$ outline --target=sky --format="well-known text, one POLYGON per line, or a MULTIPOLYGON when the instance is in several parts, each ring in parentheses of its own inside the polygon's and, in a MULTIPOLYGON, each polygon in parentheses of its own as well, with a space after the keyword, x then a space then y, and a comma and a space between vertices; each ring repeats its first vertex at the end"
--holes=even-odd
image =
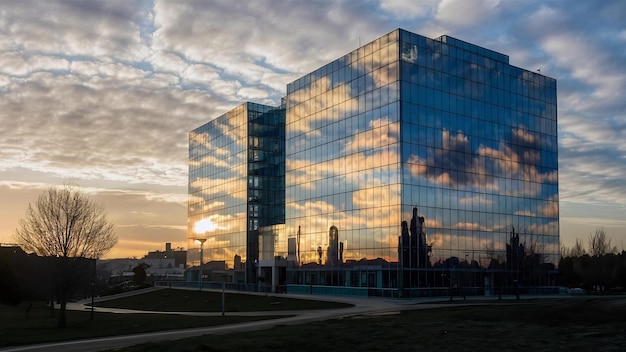
POLYGON ((148 251, 163 250, 167 241, 174 247, 186 247, 188 152, 188 132, 248 100, 275 106, 286 93, 286 84, 399 27, 434 39, 444 34, 509 55, 511 65, 540 72, 557 80, 559 152, 560 232, 562 245, 571 247, 577 238, 586 244, 590 234, 602 226, 619 250, 626 249, 626 8, 626 0, 585 1, 403 0, 326 1, 319 0, 191 1, 124 0, 114 1, 3 0, 0 4, 0 243, 13 243, 15 230, 27 207, 46 188, 72 181, 106 208, 109 220, 114 223, 119 241, 106 258, 143 257, 148 251))

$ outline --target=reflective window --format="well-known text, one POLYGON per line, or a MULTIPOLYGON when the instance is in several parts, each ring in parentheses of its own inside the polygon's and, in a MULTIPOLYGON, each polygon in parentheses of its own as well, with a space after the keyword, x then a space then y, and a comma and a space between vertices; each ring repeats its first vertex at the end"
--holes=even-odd
MULTIPOLYGON (((558 215, 558 184, 556 132, 556 87, 553 79, 508 65, 508 56, 446 36, 434 40, 403 31, 397 31, 359 49, 329 67, 344 73, 337 75, 331 71, 322 76, 313 73, 299 80, 312 83, 299 85, 298 98, 307 107, 288 106, 286 128, 287 139, 286 230, 298 249, 297 264, 305 270, 321 270, 328 263, 389 265, 406 269, 406 273, 388 277, 390 287, 416 287, 451 284, 451 279, 438 277, 451 267, 472 269, 477 273, 490 268, 510 273, 497 279, 509 285, 513 277, 528 284, 548 283, 551 275, 545 270, 535 276, 539 268, 555 267, 558 257, 558 215), (340 262, 335 254, 335 241, 341 242, 340 262), (329 228, 336 229, 336 236, 329 236, 329 228)), ((359 286, 346 275, 340 285, 359 286)), ((293 274, 294 283, 304 283, 303 275, 293 274)))
POLYGON ((559 252, 556 80, 510 65, 508 56, 447 36, 431 39, 398 29, 287 85, 286 110, 247 103, 190 132, 189 167, 189 248, 199 247, 193 240, 207 237, 204 247, 206 260, 223 261, 227 268, 246 270, 246 280, 256 275, 253 261, 287 260, 287 284, 420 289, 470 287, 483 290, 504 287, 556 285, 553 274, 559 252))
MULTIPOLYGON (((200 247, 200 240, 204 240, 202 247, 204 256, 203 262, 223 263, 221 268, 241 271, 248 270, 244 278, 254 274, 254 265, 246 266, 247 262, 258 260, 258 232, 261 227, 284 223, 284 110, 254 103, 246 103, 192 131, 189 136, 189 174, 188 265, 196 265, 200 263, 199 251, 191 250, 200 247)), ((286 238, 275 242, 277 250, 285 252, 286 238)), ((266 245, 265 252, 270 251, 266 245)))

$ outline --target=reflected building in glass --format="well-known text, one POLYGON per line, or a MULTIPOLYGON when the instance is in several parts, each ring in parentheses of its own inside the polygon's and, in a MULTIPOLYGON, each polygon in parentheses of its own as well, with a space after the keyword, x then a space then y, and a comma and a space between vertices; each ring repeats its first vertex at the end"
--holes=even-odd
MULTIPOLYGON (((559 250, 556 80, 509 64, 508 56, 446 36, 432 39, 397 29, 289 84, 284 102, 284 188, 284 224, 264 222, 260 235, 266 249, 264 257, 283 260, 280 282, 291 292, 322 292, 351 294, 408 295, 449 294, 452 289, 485 294, 556 285, 555 272, 559 250)), ((196 176, 190 166, 190 226, 201 218, 191 205, 207 207, 202 213, 211 217, 214 200, 192 185, 196 176)), ((190 163, 197 159, 199 171, 222 160, 204 160, 200 155, 192 156, 192 149, 214 149, 214 145, 190 145, 190 163)), ((226 215, 249 214, 250 198, 242 201, 226 215)), ((263 277, 276 274, 263 273, 259 262, 254 270, 263 277)), ((241 178, 242 187, 250 186, 250 175, 241 178)), ((197 130, 199 135, 210 133, 210 129, 197 130)), ((214 176, 202 175, 212 185, 214 176)), ((256 258, 248 247, 247 258, 256 258)), ((247 245, 242 239, 236 246, 247 245)))

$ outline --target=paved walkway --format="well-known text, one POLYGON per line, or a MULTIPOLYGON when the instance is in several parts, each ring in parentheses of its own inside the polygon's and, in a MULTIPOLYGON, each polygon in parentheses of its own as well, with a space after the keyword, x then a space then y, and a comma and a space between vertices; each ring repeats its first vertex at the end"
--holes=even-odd
MULTIPOLYGON (((105 349, 116 349, 141 343, 171 340, 208 334, 222 334, 236 332, 268 329, 278 325, 292 325, 358 315, 368 315, 415 309, 429 309, 449 306, 449 298, 443 297, 404 300, 369 297, 369 298, 303 295, 278 294, 279 297, 285 297, 340 302, 353 304, 353 307, 338 309, 308 310, 300 311, 226 312, 230 316, 264 316, 271 315, 284 316, 289 315, 289 317, 217 326, 163 331, 139 334, 107 337, 25 346, 13 347, 5 349, 0 349, 0 352, 33 351, 59 352, 90 351, 97 351, 105 349)), ((131 313, 176 314, 195 316, 220 316, 222 312, 178 312, 140 311, 124 309, 96 307, 95 312, 109 312, 126 314, 131 313)), ((454 301, 461 304, 475 304, 490 298, 495 300, 499 297, 469 296, 465 302, 462 297, 454 297, 454 301)), ((75 303, 68 303, 67 309, 86 311, 92 308, 86 305, 91 300, 86 300, 75 303)), ((515 296, 503 296, 503 299, 515 300, 515 296)), ((95 300, 98 301, 121 297, 116 296, 95 300)), ((129 294, 141 294, 145 291, 129 294)), ((546 296, 554 298, 563 296, 546 296)), ((535 298, 545 298, 537 296, 531 296, 535 298)))

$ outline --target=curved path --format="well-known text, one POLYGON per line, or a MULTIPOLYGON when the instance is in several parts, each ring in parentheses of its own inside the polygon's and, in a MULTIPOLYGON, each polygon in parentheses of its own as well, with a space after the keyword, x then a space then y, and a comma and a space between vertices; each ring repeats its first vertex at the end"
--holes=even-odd
MULTIPOLYGON (((291 316, 274 319, 215 326, 162 331, 129 335, 115 336, 24 346, 11 347, 6 349, 0 349, 1 352, 32 351, 57 351, 61 352, 88 351, 97 351, 105 349, 115 349, 142 343, 172 340, 208 334, 222 334, 234 332, 268 329, 278 325, 291 325, 357 315, 373 314, 413 309, 425 309, 449 306, 449 303, 441 303, 442 297, 434 299, 404 300, 396 300, 380 298, 367 298, 299 295, 279 294, 280 297, 333 301, 353 304, 353 307, 338 309, 308 310, 299 311, 227 312, 228 315, 252 316, 259 315, 265 316, 270 315, 291 316)), ((202 316, 219 316, 222 312, 150 312, 125 309, 107 308, 97 307, 96 312, 135 313, 174 314, 202 316)), ((68 304, 68 309, 81 310, 87 310, 91 308, 81 303, 68 304)))

